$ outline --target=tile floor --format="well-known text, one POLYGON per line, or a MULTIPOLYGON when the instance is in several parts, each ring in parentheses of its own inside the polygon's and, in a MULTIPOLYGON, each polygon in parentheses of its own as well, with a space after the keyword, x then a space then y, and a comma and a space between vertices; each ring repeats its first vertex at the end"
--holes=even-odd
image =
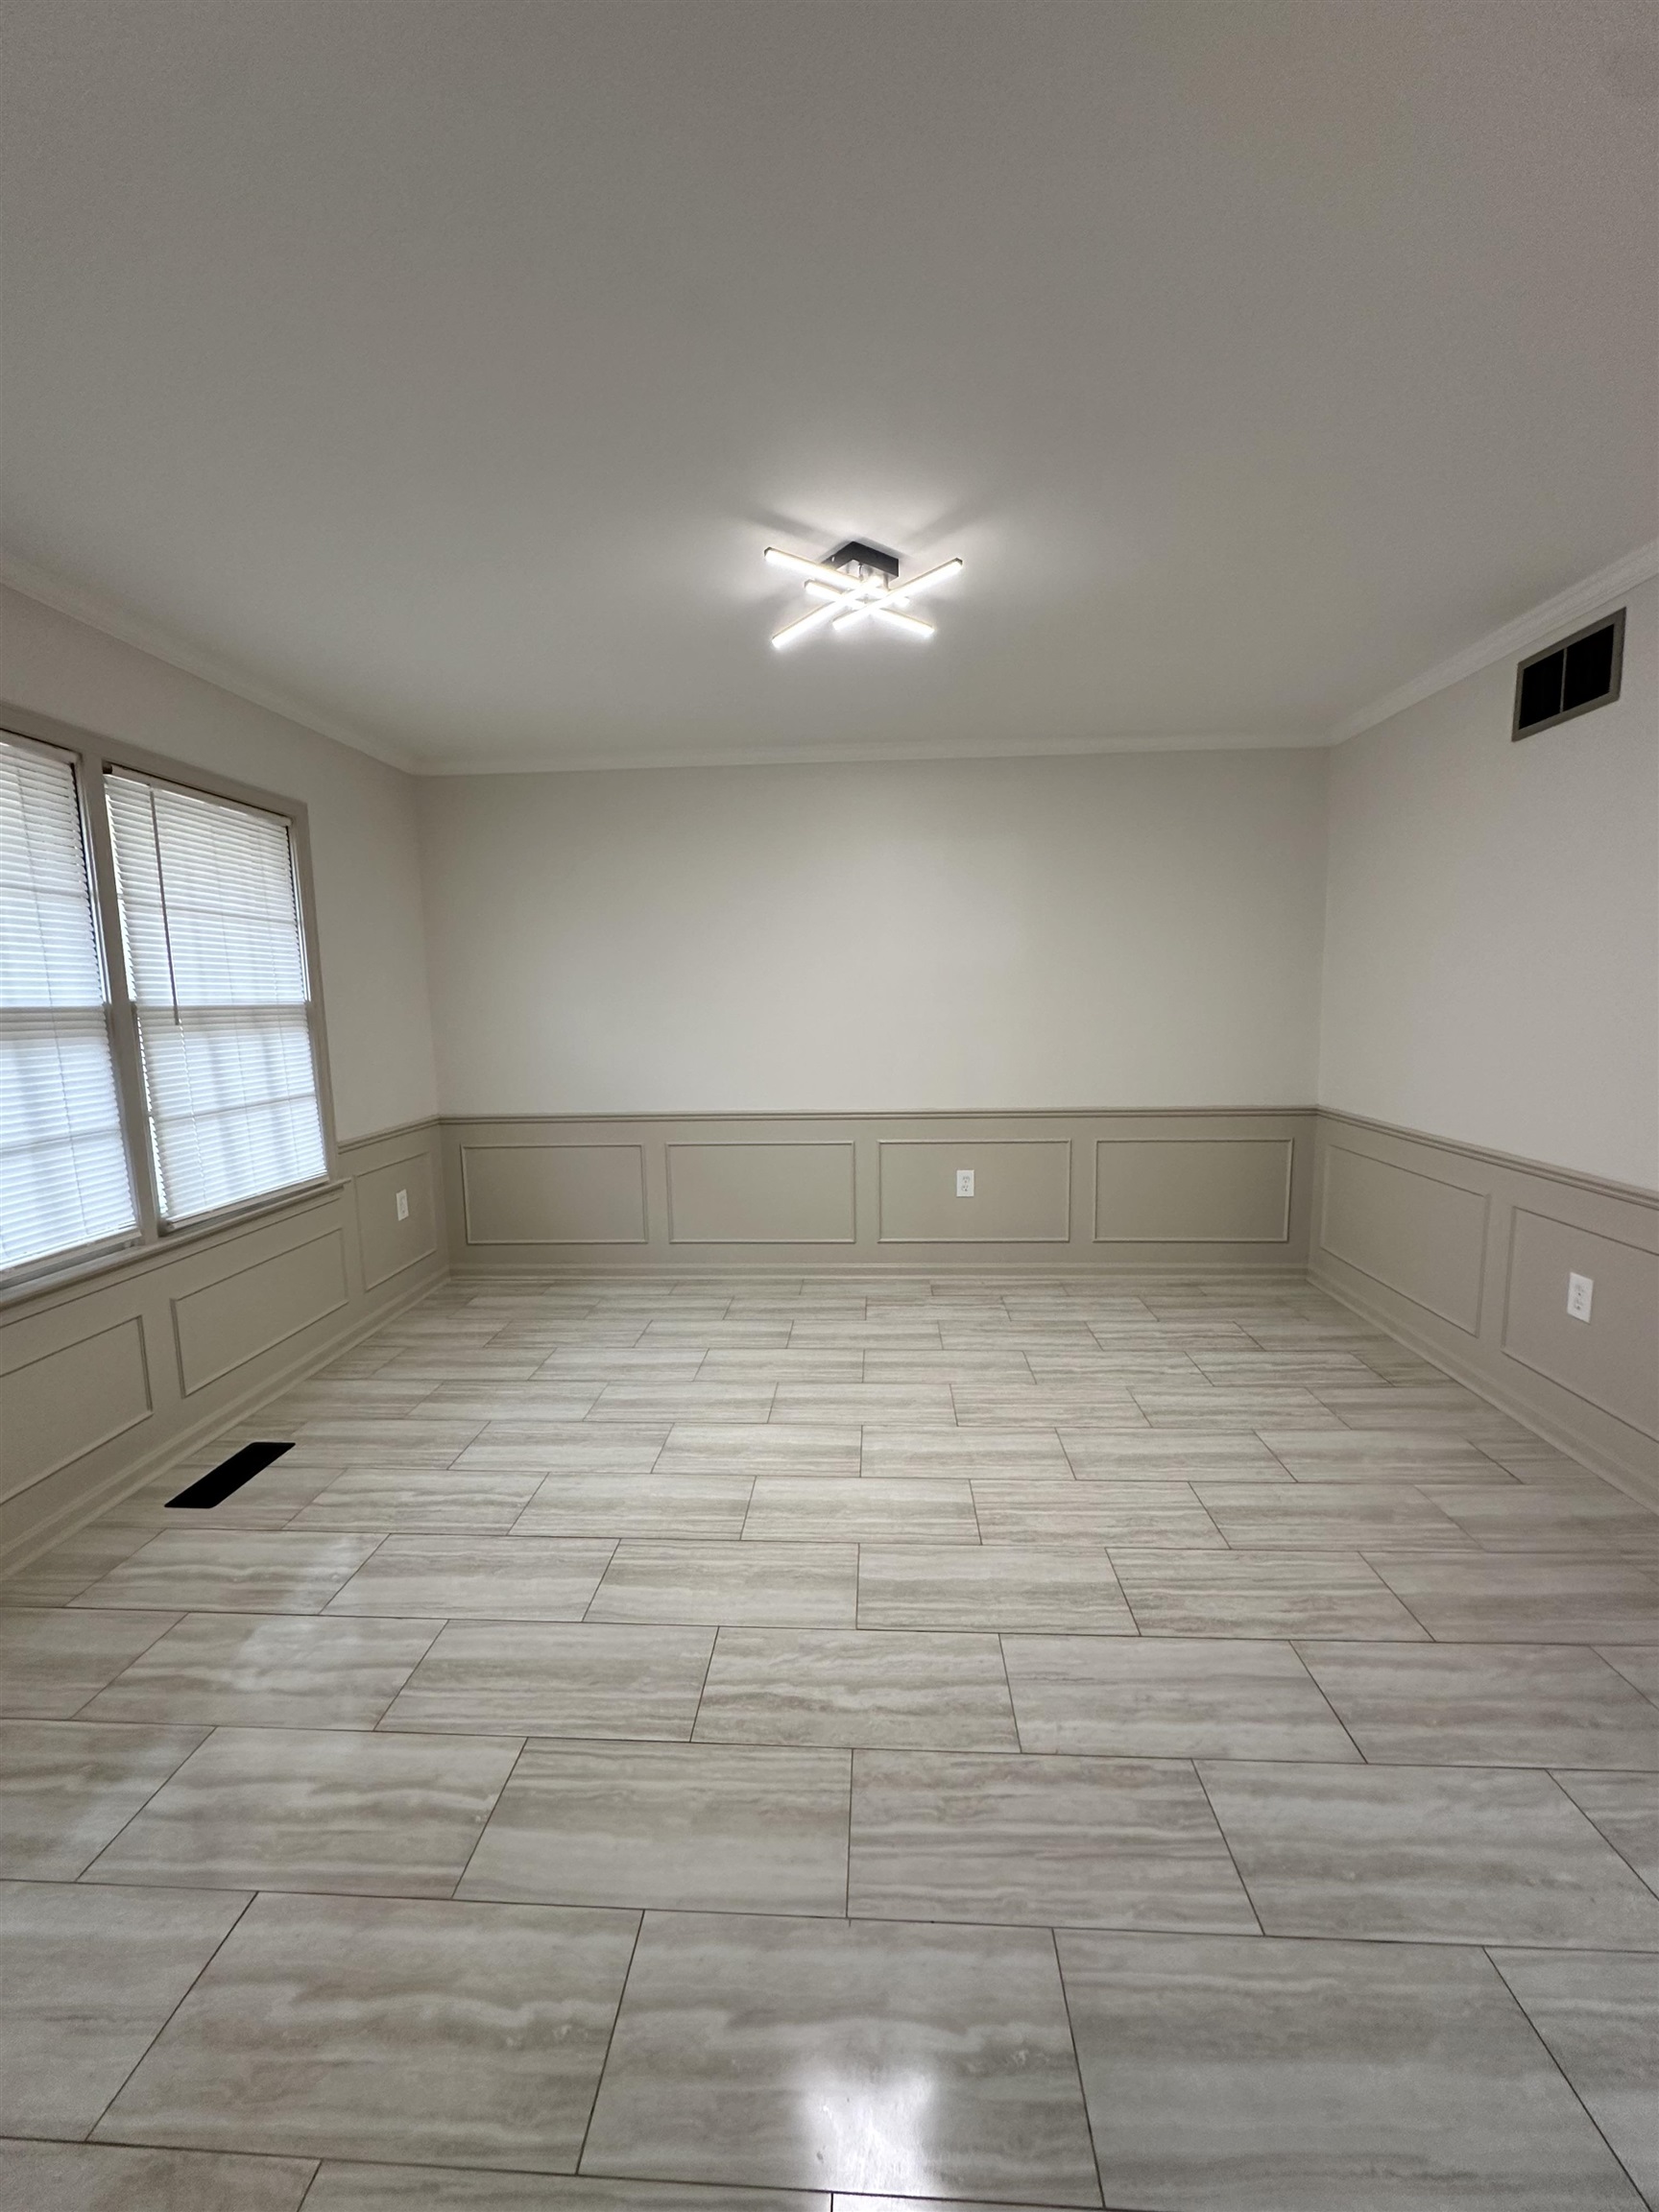
POLYGON ((683 2212, 1102 2205, 1136 2212, 1589 2212, 1659 2202, 1659 1519, 1301 1282, 974 1279, 476 1282, 447 1286, 0 1586, 0 2200, 36 2212, 683 2212), (168 1511, 166 1498, 248 1437, 293 1437, 295 1449, 211 1512, 168 1511))

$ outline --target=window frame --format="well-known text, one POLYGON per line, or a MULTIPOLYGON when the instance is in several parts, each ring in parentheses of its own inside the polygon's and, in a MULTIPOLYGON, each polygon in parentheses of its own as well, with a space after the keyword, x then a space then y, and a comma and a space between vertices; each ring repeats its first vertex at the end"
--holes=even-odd
POLYGON ((1 701, 0 728, 71 759, 87 860, 94 917, 109 997, 109 1033, 122 1131, 137 1217, 137 1227, 122 1236, 48 1254, 0 1272, 0 1304, 237 1225, 252 1222, 338 1188, 341 1181, 325 1021, 307 809, 303 803, 1 701), (171 1224, 160 1216, 148 1108, 139 1049, 137 1015, 127 969, 104 780, 108 769, 123 771, 278 817, 287 827, 308 983, 307 1026, 315 1070, 325 1166, 318 1177, 171 1224))

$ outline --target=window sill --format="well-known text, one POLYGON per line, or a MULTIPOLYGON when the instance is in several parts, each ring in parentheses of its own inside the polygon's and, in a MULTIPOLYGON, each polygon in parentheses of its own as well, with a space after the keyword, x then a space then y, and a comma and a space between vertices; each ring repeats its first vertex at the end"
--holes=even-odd
POLYGON ((339 1195, 347 1187, 346 1179, 337 1176, 313 1182, 280 1194, 162 1230, 156 1236, 138 1238, 21 1277, 0 1281, 0 1315, 58 1292, 84 1289, 163 1262, 231 1234, 283 1218, 339 1195))

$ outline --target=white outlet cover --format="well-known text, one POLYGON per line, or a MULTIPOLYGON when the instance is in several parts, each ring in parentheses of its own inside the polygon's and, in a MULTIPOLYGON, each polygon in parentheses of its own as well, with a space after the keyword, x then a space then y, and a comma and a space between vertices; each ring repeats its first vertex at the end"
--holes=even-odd
POLYGON ((409 1203, 407 1190, 398 1190, 396 1194, 397 1218, 401 1221, 409 1218, 409 1203))
POLYGON ((1567 1308, 1570 1316, 1586 1324, 1591 1320, 1594 1285, 1593 1279, 1575 1273, 1569 1274, 1567 1308))
POLYGON ((971 1198, 974 1196, 975 1170, 972 1168, 958 1168, 955 1172, 955 1193, 958 1198, 971 1198))

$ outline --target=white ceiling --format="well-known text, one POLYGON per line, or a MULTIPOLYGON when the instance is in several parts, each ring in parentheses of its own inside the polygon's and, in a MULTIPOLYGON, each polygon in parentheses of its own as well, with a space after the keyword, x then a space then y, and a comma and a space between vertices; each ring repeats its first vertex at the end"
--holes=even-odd
POLYGON ((430 767, 1085 750, 1141 739, 1321 739, 1391 687, 1655 535, 1658 76, 1651 6, 1394 0, 844 0, 832 7, 742 0, 35 0, 7 7, 4 542, 77 600, 372 748, 430 767), (758 558, 768 540, 815 555, 853 532, 885 541, 916 565, 964 555, 930 646, 865 634, 772 654, 768 633, 805 603, 758 558))

